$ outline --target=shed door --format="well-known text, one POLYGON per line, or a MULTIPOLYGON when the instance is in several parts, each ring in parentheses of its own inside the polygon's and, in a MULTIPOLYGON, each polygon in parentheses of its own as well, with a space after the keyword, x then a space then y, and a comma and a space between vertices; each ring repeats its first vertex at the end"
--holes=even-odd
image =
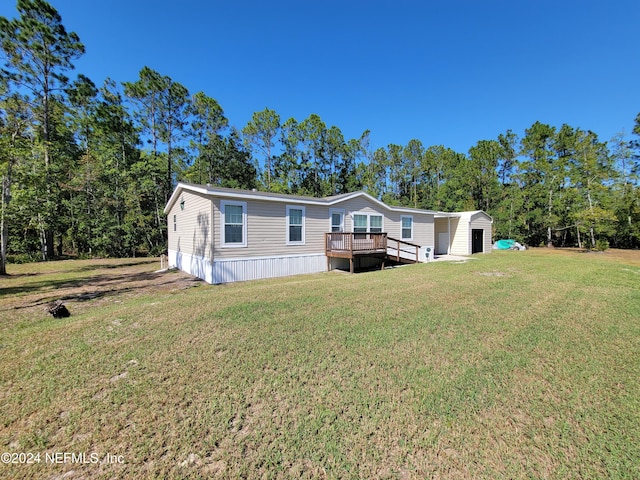
POLYGON ((483 245, 484 229, 472 229, 472 254, 479 253, 483 253, 483 245))

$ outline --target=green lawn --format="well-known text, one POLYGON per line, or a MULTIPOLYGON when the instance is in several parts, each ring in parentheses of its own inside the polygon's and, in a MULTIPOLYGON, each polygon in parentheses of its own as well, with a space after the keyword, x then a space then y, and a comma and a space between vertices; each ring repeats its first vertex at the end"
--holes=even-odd
MULTIPOLYGON (((0 464, 0 478, 577 478, 640 478, 640 263, 600 254, 536 251, 497 252, 462 263, 425 264, 353 275, 332 273, 218 286, 134 291, 123 274, 108 295, 68 302, 72 317, 56 321, 41 306, 58 291, 98 280, 105 271, 117 280, 120 263, 107 268, 87 261, 12 266, 13 276, 0 279, 0 451, 41 453, 40 464, 0 464), (86 453, 88 463, 46 461, 45 453, 86 453), (123 463, 89 463, 108 454, 122 457, 123 463), (14 308, 16 300, 28 295, 27 308, 14 308)), ((141 262, 135 272, 165 286, 182 274, 151 275, 157 263, 141 262)))

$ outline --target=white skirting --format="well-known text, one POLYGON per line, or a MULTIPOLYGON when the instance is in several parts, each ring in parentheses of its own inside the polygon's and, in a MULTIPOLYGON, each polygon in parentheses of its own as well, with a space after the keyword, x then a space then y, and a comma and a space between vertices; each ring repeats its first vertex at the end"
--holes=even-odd
POLYGON ((327 270, 327 258, 324 254, 292 255, 222 259, 217 259, 212 262, 206 259, 169 250, 169 266, 174 267, 200 278, 209 283, 226 283, 294 275, 323 272, 327 270))
POLYGON ((213 266, 210 260, 206 259, 206 258, 168 249, 168 264, 169 268, 175 268, 197 277, 209 283, 213 283, 213 266))

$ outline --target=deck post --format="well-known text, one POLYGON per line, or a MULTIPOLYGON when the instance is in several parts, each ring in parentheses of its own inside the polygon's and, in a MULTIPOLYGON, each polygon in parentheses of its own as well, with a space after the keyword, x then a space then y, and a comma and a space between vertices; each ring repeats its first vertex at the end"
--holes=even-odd
POLYGON ((349 259, 350 265, 350 273, 354 274, 354 259, 352 254, 349 259))

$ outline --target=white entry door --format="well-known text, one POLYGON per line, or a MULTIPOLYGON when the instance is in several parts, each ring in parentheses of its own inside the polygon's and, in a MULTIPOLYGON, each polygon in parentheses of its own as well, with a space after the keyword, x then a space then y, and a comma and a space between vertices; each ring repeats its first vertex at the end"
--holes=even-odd
POLYGON ((440 255, 444 255, 448 253, 449 233, 447 232, 442 232, 438 233, 438 241, 436 247, 436 254, 440 255))

